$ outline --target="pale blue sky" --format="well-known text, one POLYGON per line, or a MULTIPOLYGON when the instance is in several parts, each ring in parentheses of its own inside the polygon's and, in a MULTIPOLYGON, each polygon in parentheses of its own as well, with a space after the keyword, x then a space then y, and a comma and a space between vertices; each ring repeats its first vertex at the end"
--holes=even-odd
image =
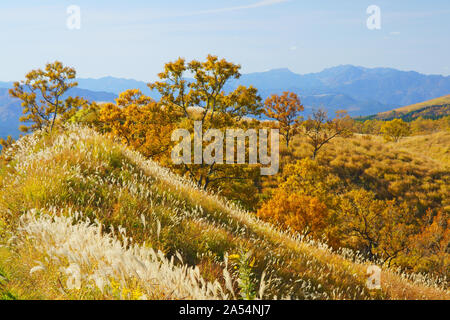
POLYGON ((181 57, 202 59, 210 52, 242 65, 242 72, 246 73, 286 67, 297 73, 319 72, 324 68, 344 64, 351 64, 369 67, 391 67, 403 70, 413 70, 428 74, 450 74, 450 0, 423 1, 419 0, 313 0, 225 0, 221 1, 141 0, 113 1, 63 0, 1 0, 0 5, 0 34, 2 42, 0 53, 0 81, 22 79, 26 72, 56 59, 76 68, 80 77, 99 77, 107 75, 149 81, 154 80, 165 62, 181 57), (67 15, 66 10, 69 5, 78 5, 81 9, 81 30, 69 30, 66 26, 67 15), (381 9, 381 30, 367 30, 366 23, 368 16, 366 10, 369 5, 378 5, 381 9))

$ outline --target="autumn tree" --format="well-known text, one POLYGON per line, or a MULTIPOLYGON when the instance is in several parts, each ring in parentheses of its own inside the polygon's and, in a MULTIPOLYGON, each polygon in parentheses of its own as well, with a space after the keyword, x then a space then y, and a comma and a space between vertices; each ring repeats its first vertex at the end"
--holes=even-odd
MULTIPOLYGON (((160 80, 148 85, 150 89, 159 91, 161 98, 158 105, 172 110, 179 115, 178 120, 181 127, 193 129, 193 120, 202 121, 202 132, 196 134, 203 134, 212 128, 217 129, 241 126, 241 120, 248 115, 261 113, 261 100, 256 89, 252 87, 239 86, 230 92, 225 91, 226 84, 240 77, 240 66, 209 54, 205 62, 195 60, 188 62, 181 58, 174 62, 170 62, 165 65, 163 72, 158 75, 160 80), (188 72, 192 75, 193 79, 187 79, 188 72), (191 111, 196 109, 195 117, 191 111)), ((246 172, 247 167, 230 165, 223 165, 219 163, 206 164, 202 162, 201 164, 181 164, 182 172, 190 176, 200 188, 206 189, 212 184, 219 185, 225 181, 234 180, 244 180, 249 178, 246 172)))
POLYGON ((0 146, 1 146, 5 149, 10 147, 14 144, 15 140, 9 135, 6 139, 0 138, 0 146))
POLYGON ((339 224, 342 232, 342 241, 344 245, 359 251, 371 259, 379 258, 384 263, 391 264, 392 260, 398 257, 408 248, 410 237, 417 231, 415 221, 405 204, 398 205, 395 201, 385 201, 376 199, 374 193, 361 189, 358 190, 354 189, 342 195, 339 207, 340 220, 339 224))
POLYGON ((9 135, 6 139, 0 138, 0 164, 4 161, 9 161, 10 159, 10 157, 5 155, 5 153, 4 151, 11 147, 12 147, 15 142, 15 140, 9 135))
POLYGON ((265 100, 264 114, 268 117, 277 121, 277 125, 280 130, 280 134, 285 138, 286 146, 289 149, 289 144, 293 136, 298 133, 301 122, 301 118, 298 113, 304 110, 304 108, 298 96, 292 92, 285 92, 281 95, 274 94, 265 100))
POLYGON ((382 121, 374 119, 374 120, 365 120, 362 126, 362 133, 365 134, 373 134, 377 135, 379 134, 381 129, 381 125, 382 121))
POLYGON ((319 164, 317 160, 313 160, 309 158, 304 158, 295 163, 289 164, 284 168, 279 180, 279 188, 283 189, 288 193, 298 193, 317 198, 331 207, 333 206, 332 199, 333 193, 339 193, 342 189, 342 183, 338 177, 327 170, 327 168, 319 164))
POLYGON ((100 119, 100 113, 102 106, 106 103, 99 103, 94 102, 83 105, 83 107, 78 109, 74 114, 68 117, 67 121, 70 123, 75 123, 87 126, 92 127, 101 132, 103 132, 104 128, 104 124, 100 119))
POLYGON ((408 136, 410 133, 410 128, 409 124, 405 122, 401 119, 394 119, 390 121, 386 121, 381 127, 381 132, 383 135, 386 141, 390 141, 397 142, 402 138, 408 136))
POLYGON ((271 198, 265 202, 257 212, 258 216, 265 220, 292 230, 304 235, 310 235, 316 238, 320 238, 328 233, 327 229, 329 228, 333 218, 332 210, 336 205, 334 199, 334 192, 338 193, 342 188, 341 182, 338 177, 332 174, 315 160, 309 158, 305 158, 293 163, 285 166, 278 182, 278 187, 274 190, 271 198))
POLYGON ((251 86, 250 87, 240 86, 229 93, 225 93, 224 88, 227 83, 231 80, 240 78, 239 70, 240 66, 227 61, 224 59, 219 60, 216 56, 209 55, 204 63, 194 60, 188 63, 181 57, 177 61, 167 63, 163 72, 158 75, 161 81, 154 82, 148 85, 151 90, 155 89, 161 94, 160 105, 176 108, 182 112, 186 118, 190 118, 188 109, 194 107, 199 107, 203 109, 202 116, 199 120, 203 121, 207 120, 214 121, 216 115, 226 114, 238 119, 250 114, 259 114, 261 111, 261 99, 257 93, 257 89, 251 86), (187 72, 193 73, 194 78, 192 81, 185 78, 187 72))
POLYGON ((125 144, 137 150, 147 157, 159 157, 168 150, 171 144, 170 138, 174 125, 173 121, 174 115, 170 113, 170 110, 161 108, 153 99, 147 96, 143 95, 141 91, 136 89, 132 89, 121 93, 116 100, 116 104, 110 103, 105 104, 100 107, 99 116, 99 120, 104 124, 104 129, 121 138, 125 144))
POLYGON ((69 114, 73 114, 81 105, 88 103, 79 97, 71 98, 73 97, 64 98, 65 93, 71 88, 77 86, 77 82, 75 82, 76 72, 73 68, 65 67, 61 62, 57 61, 56 62, 47 64, 44 70, 41 69, 33 70, 26 75, 26 79, 22 81, 14 83, 14 88, 9 90, 9 94, 13 97, 22 100, 23 115, 20 120, 26 123, 32 123, 28 127, 24 125, 20 127, 21 131, 25 132, 37 130, 44 130, 51 132, 55 124, 57 117, 69 114))
POLYGON ((328 118, 326 111, 320 109, 313 112, 312 116, 303 122, 303 132, 306 137, 308 142, 313 148, 313 152, 312 159, 315 159, 319 151, 322 147, 333 139, 340 136, 343 137, 349 137, 352 133, 351 129, 352 125, 352 121, 345 111, 340 111, 336 112, 336 116, 333 120, 328 118))
POLYGON ((440 276, 446 277, 450 277, 450 271, 449 267, 450 263, 450 214, 441 209, 434 215, 433 210, 429 210, 427 214, 424 218, 424 222, 419 233, 413 236, 411 240, 413 251, 417 259, 414 259, 413 267, 415 272, 432 272, 440 276))
POLYGON ((314 197, 307 196, 303 194, 293 193, 288 193, 284 190, 280 188, 270 200, 263 204, 261 208, 258 210, 257 215, 264 220, 271 222, 275 224, 280 224, 285 227, 306 236, 311 235, 319 237, 326 226, 327 212, 327 206, 314 197))

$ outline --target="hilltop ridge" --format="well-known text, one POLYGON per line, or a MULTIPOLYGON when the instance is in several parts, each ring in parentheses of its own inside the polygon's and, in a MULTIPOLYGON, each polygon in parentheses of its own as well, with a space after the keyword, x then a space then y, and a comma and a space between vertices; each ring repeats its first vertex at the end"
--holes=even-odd
POLYGON ((363 119, 370 119, 391 120, 395 118, 401 118, 407 121, 411 121, 420 117, 424 118, 428 118, 435 119, 443 117, 450 115, 450 95, 446 95, 441 97, 410 105, 379 113, 378 114, 366 117, 363 117, 363 119))

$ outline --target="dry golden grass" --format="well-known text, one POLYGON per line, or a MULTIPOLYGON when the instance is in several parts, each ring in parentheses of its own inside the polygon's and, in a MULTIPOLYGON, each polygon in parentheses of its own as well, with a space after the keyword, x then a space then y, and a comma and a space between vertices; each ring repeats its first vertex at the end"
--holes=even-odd
MULTIPOLYGON (((251 268, 253 287, 266 289, 255 295, 267 299, 289 297, 295 299, 415 299, 450 299, 448 291, 441 289, 429 279, 411 281, 388 269, 380 291, 372 291, 365 287, 367 263, 357 254, 348 251, 334 252, 324 244, 305 240, 259 220, 251 213, 246 212, 216 195, 199 190, 191 183, 154 163, 89 129, 74 127, 54 136, 44 137, 35 134, 20 140, 8 166, 2 165, 0 171, 0 233, 4 247, 0 256, 0 272, 4 274, 0 290, 3 297, 55 299, 103 299, 136 298, 144 288, 135 281, 132 274, 123 274, 123 281, 116 277, 108 278, 106 291, 102 293, 82 275, 90 275, 91 270, 104 270, 99 266, 104 258, 80 249, 79 256, 90 255, 90 268, 81 268, 81 285, 70 289, 67 285, 70 275, 61 271, 70 269, 70 256, 63 251, 58 254, 55 248, 67 245, 62 241, 46 241, 50 236, 26 237, 47 232, 57 237, 52 220, 41 221, 37 216, 35 224, 40 228, 26 228, 30 224, 19 219, 35 208, 40 212, 70 217, 76 211, 84 213, 80 222, 97 220, 103 226, 101 236, 112 237, 120 249, 120 243, 161 251, 165 258, 183 262, 175 263, 174 268, 199 268, 199 279, 217 283, 231 298, 239 296, 238 276, 227 260, 227 255, 247 249, 256 261, 251 268), (46 267, 30 274, 30 270, 38 265, 46 267)), ((160 294, 147 290, 145 296, 149 298, 180 298, 164 291, 160 294)), ((136 270, 131 262, 122 270, 136 270)), ((224 298, 218 294, 207 298, 224 298)), ((201 296, 193 293, 192 298, 201 296)))
MULTIPOLYGON (((317 160, 330 172, 338 176, 344 188, 353 189, 363 188, 375 192, 379 199, 396 199, 400 201, 406 201, 418 210, 417 214, 422 215, 429 208, 450 208, 450 200, 448 196, 450 192, 450 171, 446 162, 448 156, 449 134, 445 132, 440 132, 431 135, 406 138, 397 143, 392 142, 386 143, 382 137, 378 136, 356 134, 350 138, 337 138, 333 140, 320 151, 317 160)), ((311 147, 307 144, 302 136, 296 136, 292 144, 293 151, 288 152, 281 147, 282 160, 281 171, 285 164, 294 162, 301 158, 310 157, 312 153, 311 147)), ((264 184, 266 194, 278 185, 276 177, 271 177, 264 184)))
POLYGON ((450 95, 445 96, 430 100, 420 103, 402 107, 400 108, 395 109, 391 111, 380 113, 379 116, 382 117, 388 116, 394 111, 401 113, 406 113, 414 111, 431 106, 435 106, 444 105, 450 104, 450 95))
POLYGON ((407 137, 399 141, 397 145, 394 145, 394 147, 398 147, 399 149, 408 151, 417 156, 422 158, 435 160, 438 166, 443 166, 450 167, 450 131, 442 131, 426 135, 422 135, 407 137))

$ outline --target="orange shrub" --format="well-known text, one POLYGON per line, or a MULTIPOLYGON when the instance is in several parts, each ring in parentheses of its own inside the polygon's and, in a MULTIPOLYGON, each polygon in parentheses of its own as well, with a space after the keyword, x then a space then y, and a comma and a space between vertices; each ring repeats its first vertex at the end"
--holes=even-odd
POLYGON ((326 205, 319 201, 317 198, 295 193, 289 194, 283 190, 279 190, 272 199, 267 202, 258 210, 257 215, 263 219, 276 224, 280 224, 304 235, 318 235, 322 232, 326 225, 327 209, 326 205))

